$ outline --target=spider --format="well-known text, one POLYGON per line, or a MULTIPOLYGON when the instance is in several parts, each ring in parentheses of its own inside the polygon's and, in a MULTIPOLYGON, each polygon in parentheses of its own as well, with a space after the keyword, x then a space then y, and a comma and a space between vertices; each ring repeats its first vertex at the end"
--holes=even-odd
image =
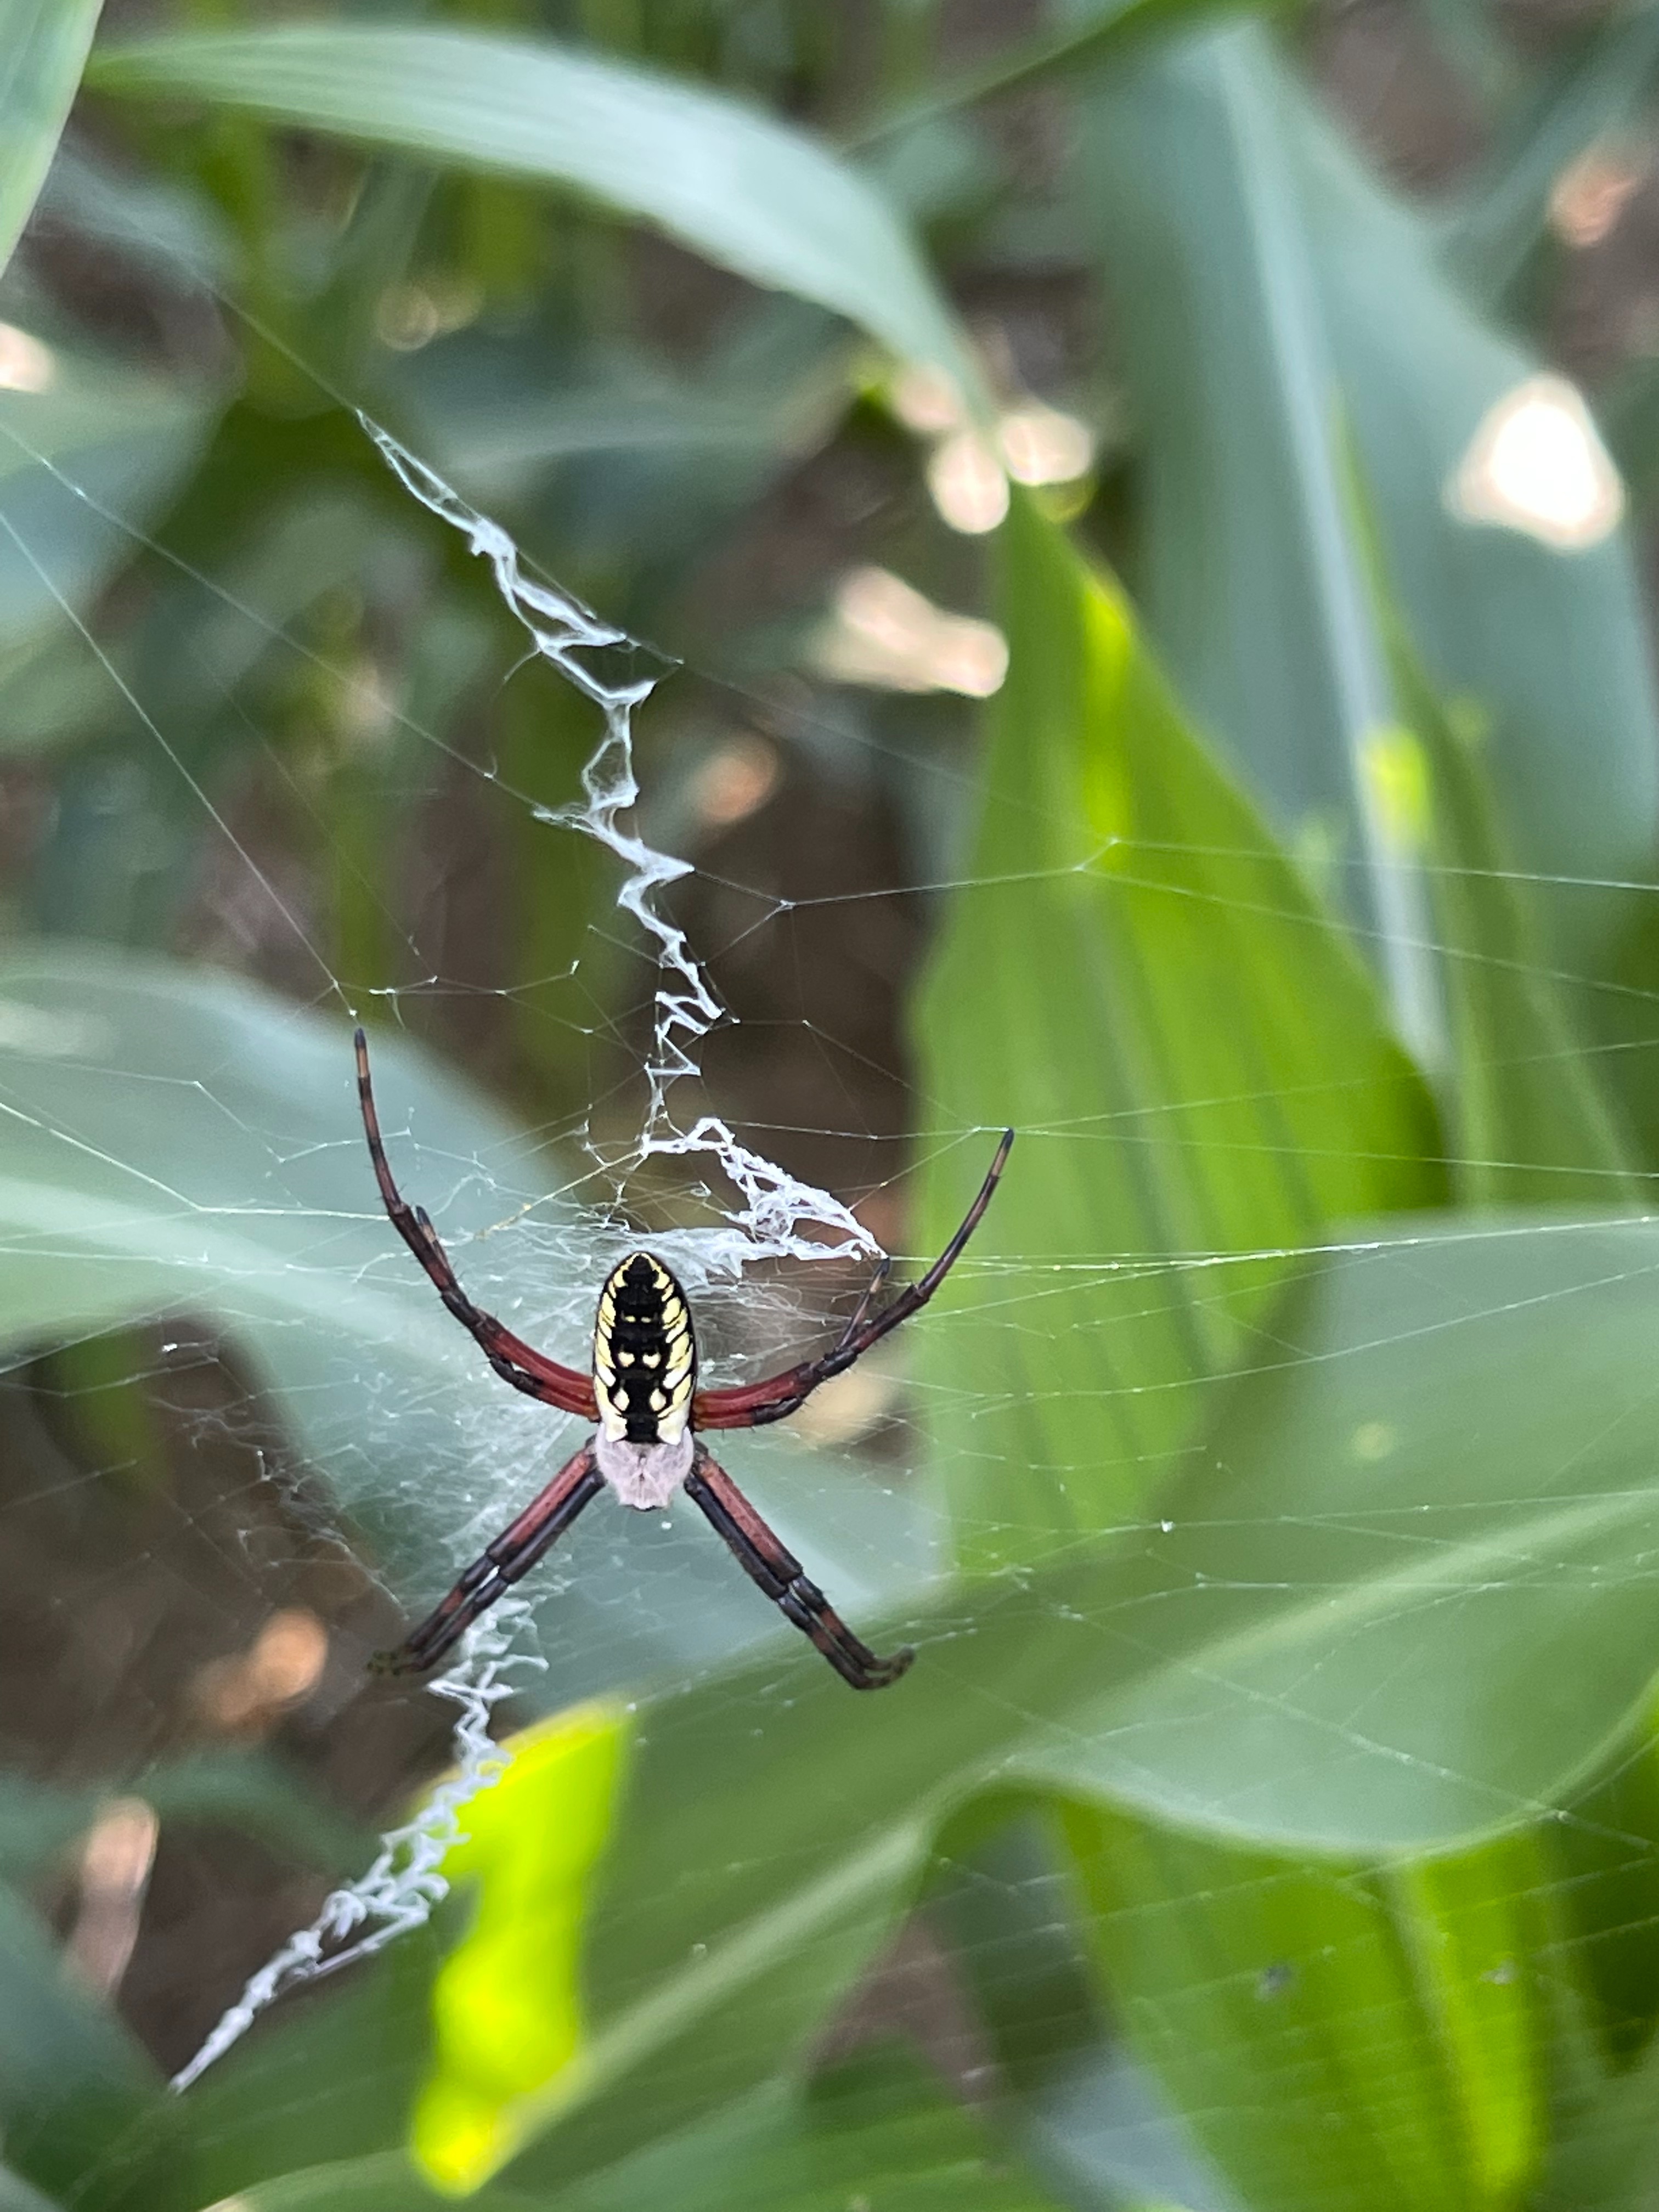
POLYGON ((855 1690, 878 1689, 896 1681, 913 1662, 908 1647, 881 1658, 855 1637, 699 1439, 698 1431, 763 1425, 791 1415, 821 1383, 842 1372, 933 1296, 990 1204, 1014 1139, 1005 1131, 983 1183, 957 1232, 930 1269, 879 1311, 872 1310, 891 1264, 884 1259, 832 1350, 757 1382, 726 1389, 697 1391, 696 1340, 686 1294, 669 1270, 649 1252, 634 1252, 612 1271, 599 1293, 592 1377, 538 1353, 468 1298, 425 1210, 404 1200, 386 1160, 373 1094, 365 1032, 356 1031, 358 1088, 364 1128, 381 1197, 391 1221, 454 1317, 474 1338, 498 1376, 539 1401, 597 1424, 596 1431, 462 1576, 434 1611, 396 1648, 372 1662, 376 1671, 399 1674, 431 1671, 477 1618, 534 1565, 608 1483, 623 1504, 642 1510, 661 1510, 682 1485, 754 1582, 855 1690))

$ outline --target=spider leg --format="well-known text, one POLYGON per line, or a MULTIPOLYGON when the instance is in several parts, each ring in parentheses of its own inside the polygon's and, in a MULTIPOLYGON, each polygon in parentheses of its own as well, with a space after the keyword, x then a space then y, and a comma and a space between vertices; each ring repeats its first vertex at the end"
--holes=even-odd
POLYGON ((468 1298, 424 1207, 410 1206, 398 1190, 386 1154, 373 1094, 366 1034, 360 1025, 355 1037, 360 1104, 366 1136, 382 1200, 392 1223, 436 1289, 448 1312, 475 1338, 497 1375, 517 1389, 543 1401, 592 1421, 598 1415, 590 1378, 538 1352, 468 1298))
POLYGON ((983 1216, 995 1192, 1014 1139, 1014 1131, 1006 1130, 979 1191, 963 1221, 940 1255, 922 1277, 902 1291, 888 1305, 873 1314, 870 1308, 886 1276, 887 1261, 878 1268, 839 1340, 830 1352, 753 1384, 699 1393, 694 1402, 693 1426, 703 1429, 757 1426, 787 1418, 823 1382, 844 1371, 883 1337, 924 1305, 939 1287, 983 1216))
POLYGON ((755 1583, 794 1626, 801 1630, 848 1683, 859 1691, 879 1688, 896 1681, 910 1667, 915 1653, 907 1647, 884 1659, 871 1650, 842 1622, 793 1555, 742 1494, 728 1474, 699 1444, 684 1487, 755 1583))
POLYGON ((831 1356, 844 1350, 859 1334, 875 1298, 889 1278, 892 1265, 890 1257, 884 1255, 878 1262, 831 1356))
POLYGON ((461 1576, 450 1592, 395 1650, 374 1655, 370 1671, 392 1674, 430 1672, 476 1620, 536 1563, 604 1487, 590 1440, 567 1462, 532 1503, 461 1576))

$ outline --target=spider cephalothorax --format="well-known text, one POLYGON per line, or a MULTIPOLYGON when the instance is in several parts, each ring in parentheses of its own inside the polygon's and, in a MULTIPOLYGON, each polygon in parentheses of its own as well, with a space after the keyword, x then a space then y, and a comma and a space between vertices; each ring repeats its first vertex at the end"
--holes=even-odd
POLYGON ((433 1668, 473 1622, 529 1569, 607 1485, 627 1506, 659 1510, 682 1486, 760 1588, 856 1689, 883 1687, 904 1673, 915 1655, 907 1649, 881 1659, 854 1636, 695 1434, 700 1430, 764 1425, 792 1413, 817 1386, 846 1369, 933 1295, 988 1206, 1014 1138, 1006 1130, 976 1198, 948 1246, 926 1273, 879 1310, 872 1310, 888 1270, 884 1261, 831 1351, 751 1385, 698 1391, 696 1342, 689 1303, 672 1273, 651 1253, 635 1252, 613 1270, 599 1294, 592 1377, 547 1358, 467 1298, 426 1212, 404 1201, 388 1166, 374 1107, 364 1031, 356 1036, 361 1112, 381 1198, 392 1223, 455 1319, 474 1337, 498 1376, 528 1395, 596 1425, 593 1433, 398 1649, 376 1662, 395 1674, 433 1668))

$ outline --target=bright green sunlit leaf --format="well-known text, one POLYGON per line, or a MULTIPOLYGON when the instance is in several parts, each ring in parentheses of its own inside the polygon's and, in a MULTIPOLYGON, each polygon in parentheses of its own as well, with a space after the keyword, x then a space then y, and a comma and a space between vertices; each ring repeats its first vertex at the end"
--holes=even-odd
POLYGON ((1283 1270, 1277 1255, 1322 1243, 1331 1221, 1350 1213, 1434 1203, 1443 1189, 1433 1112, 1419 1075, 1389 1032, 1370 977, 1258 814, 1182 717, 1115 587, 1088 568, 1057 528, 1018 500, 1002 531, 1001 613, 1012 653, 1007 682, 992 706, 980 825, 922 994, 919 1024, 933 1122, 924 1242, 939 1242, 960 1214, 986 1148, 960 1133, 1013 1123, 1020 1134, 1002 1189, 926 1330, 930 1419, 965 1559, 978 1565, 1049 1553, 1134 1516, 1209 1405, 1208 1384, 1235 1365, 1283 1270))
POLYGON ((585 2028, 577 1966, 592 1875, 615 1820, 629 1725, 621 1707, 592 1704, 561 1715, 506 1744, 512 1760, 502 1778, 465 1808, 466 1838, 444 1860, 447 1879, 476 1885, 476 1914, 471 1931, 444 1963, 433 1990, 434 2063, 415 2112, 411 2147, 434 2185, 460 2193, 474 2188, 508 2159, 526 2132, 522 2107, 566 2069, 579 2063, 585 2028))

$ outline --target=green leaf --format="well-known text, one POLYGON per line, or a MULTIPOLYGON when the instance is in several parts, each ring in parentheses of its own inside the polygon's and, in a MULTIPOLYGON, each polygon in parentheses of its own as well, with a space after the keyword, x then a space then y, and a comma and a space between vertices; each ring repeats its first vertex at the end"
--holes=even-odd
POLYGON ((1641 1219, 1586 1222, 1510 1212, 1355 1227, 1346 1247, 1310 1264, 1304 1285, 1276 1318, 1272 1350, 1238 1386, 1209 1441, 1213 1471, 1166 1503, 1164 1523, 1142 1555, 1162 1559, 1158 1604, 1142 1607, 1138 1645, 1152 1670, 1097 1711, 1095 1761, 1132 1796, 1138 1786, 1114 1748, 1117 1727, 1132 1728, 1157 1785, 1141 1801, 1161 1815, 1265 1834, 1277 1815, 1285 1846, 1416 1851, 1518 1823, 1578 1785, 1627 1734, 1651 1679, 1654 1630, 1645 1577, 1629 1570, 1659 1535, 1659 1422, 1647 1370, 1655 1232, 1641 1219))
POLYGON ((0 1877, 19 1881, 35 1875, 90 1825, 101 1805, 118 1794, 139 1796, 150 1804, 164 1825, 178 1820, 234 1830, 252 1836, 301 1863, 338 1874, 362 1855, 368 1838, 330 1806, 302 1776, 265 1751, 221 1747, 200 1751, 155 1765, 133 1777, 73 1788, 44 1783, 13 1771, 0 1771, 0 1877))
POLYGON ((1404 725, 1374 739, 1374 753, 1429 856, 1427 883, 1444 979, 1453 1062, 1443 1086, 1454 1192, 1468 1204, 1634 1201, 1639 1194, 1634 1157, 1592 1062, 1575 1034, 1561 976, 1553 972, 1533 886, 1516 868, 1487 763, 1491 733, 1480 710, 1468 702, 1448 708, 1429 682, 1397 607, 1364 483, 1352 483, 1356 526, 1366 550, 1375 603, 1389 653, 1404 725))
POLYGON ((118 2021, 66 1978, 56 1948, 34 1917, 11 1890, 0 1886, 0 2117, 8 2163, 27 2180, 52 2193, 65 2193, 92 2170, 157 2095, 160 2081, 143 2051, 118 2021))
POLYGON ((1534 2199, 1540 2212, 1653 2212, 1659 2204, 1659 2046, 1655 2046, 1633 2067, 1605 2081, 1599 2094, 1565 2117, 1553 2145, 1551 2162, 1534 2199))
POLYGON ((1583 41, 1571 41, 1566 59, 1547 65, 1532 96, 1519 103, 1474 175, 1459 193, 1443 240, 1447 263, 1474 300, 1495 307, 1511 295, 1544 236, 1551 193, 1573 161, 1600 142, 1636 131, 1659 68, 1659 15, 1645 5, 1615 10, 1583 41))
MULTIPOLYGON (((1426 221, 1383 190, 1330 129, 1259 32, 1248 26, 1174 42, 1133 59, 1091 98, 1081 156, 1142 444, 1144 558, 1132 579, 1185 699, 1227 747, 1291 844, 1327 854, 1343 901, 1369 927, 1380 909, 1360 894, 1365 718, 1379 720, 1370 672, 1381 665, 1364 594, 1335 588, 1354 575, 1343 501, 1328 497, 1329 447, 1340 430, 1352 434, 1407 622, 1437 692, 1476 702, 1493 732, 1489 769, 1522 866, 1541 876, 1622 881, 1644 873, 1656 809, 1659 729, 1638 581, 1622 537, 1565 553, 1519 530, 1469 522, 1450 513, 1444 494, 1488 410, 1537 371, 1537 363, 1476 319, 1447 282, 1426 221)), ((1616 894, 1553 897, 1547 921, 1569 951, 1594 945, 1618 915, 1616 894)))
POLYGON ((1403 2203, 1458 2212, 1466 2206, 1518 2202, 1540 2159, 1549 2105, 1543 2063, 1550 2018, 1544 1978, 1560 1972, 1540 1844, 1528 1836, 1392 1878, 1226 1850, 1095 1811, 1071 1813, 1067 1830, 1092 1908, 1091 1931, 1117 2020, 1246 2203, 1293 2209, 1340 2203, 1346 2212, 1391 2212, 1403 2203))
MULTIPOLYGON (((889 2047, 860 2055, 807 2089, 780 2081, 568 2187, 528 2194, 494 2184, 465 2199, 483 2212, 632 2212, 647 2204, 667 2212, 842 2212, 861 2203, 886 2212, 1056 2212, 1057 2200, 992 2143, 982 2124, 948 2098, 938 2082, 907 2051, 889 2047)), ((240 2188, 235 2200, 250 2212, 403 2212, 403 2207, 454 2202, 431 2191, 398 2154, 311 2167, 240 2188)))
MULTIPOLYGON (((239 981, 167 963, 60 945, 13 948, 0 965, 0 1226, 9 1259, 0 1278, 0 1341, 42 1348, 125 1321, 190 1315, 219 1326, 278 1396, 291 1438, 396 1577, 434 1596, 539 1485, 568 1425, 502 1386, 410 1261, 381 1211, 357 1117, 349 1029, 239 981)), ((474 1092, 441 1076, 393 1033, 374 1048, 382 1122, 399 1175, 432 1212, 474 1293, 556 1356, 583 1361, 605 1250, 572 1200, 547 1191, 568 1183, 474 1092), (474 1236, 530 1208, 534 1218, 507 1237, 474 1236)), ((741 1577, 705 1528, 597 1510, 562 1554, 574 1577, 546 1615, 562 1695, 576 1695, 792 1632, 741 1577), (617 1604, 618 1573, 635 1603, 617 1604)), ((929 1505, 780 1440, 754 1454, 758 1495, 813 1566, 849 1595, 915 1589, 931 1576, 929 1505)), ((694 1280, 694 1243, 677 1260, 694 1280)))
POLYGON ((1428 769, 1431 904, 1443 960, 1455 1066, 1445 1103, 1455 1188, 1466 1204, 1635 1201, 1641 1192, 1632 1153, 1573 1025, 1560 979, 1553 972, 1530 884, 1514 866, 1487 764, 1491 739, 1476 713, 1456 717, 1436 698, 1403 637, 1396 642, 1395 664, 1401 706, 1412 726, 1397 737, 1402 749, 1420 740, 1428 769))
POLYGON ((0 270, 9 263, 41 188, 73 102, 100 10, 101 0, 5 0, 0 6, 0 52, 5 56, 4 78, 0 78, 0 270))
POLYGON ((778 2084, 558 2195, 558 2212, 629 2212, 647 2203, 667 2212, 842 2212, 860 2203, 884 2212, 1057 2212, 1058 2199, 994 2147, 981 2120, 962 2109, 912 2052, 890 2044, 862 2051, 804 2092, 787 2083, 778 2084))
POLYGON ((1126 368, 1138 401, 1144 400, 1149 480, 1146 599, 1153 636, 1161 635, 1185 697, 1219 730, 1287 838, 1316 849, 1318 830, 1334 845, 1332 890, 1361 927, 1405 1041, 1432 1062, 1443 1042, 1421 886, 1407 830, 1370 772, 1374 736, 1393 719, 1386 657, 1372 615, 1362 551, 1346 526, 1331 349, 1287 135, 1256 40, 1242 30, 1188 40, 1115 79, 1091 101, 1083 161, 1111 287, 1122 314, 1126 368), (1171 129, 1204 149, 1198 169, 1165 176, 1171 129), (1275 635, 1271 599, 1295 596, 1296 616, 1275 635), (1153 296, 1139 295, 1152 257, 1165 271, 1153 296))
MULTIPOLYGON (((456 2197, 431 2189, 404 2154, 388 2151, 348 2160, 307 2165, 276 2175, 260 2174, 237 2189, 234 2202, 247 2212, 443 2212, 456 2203, 456 2197)), ((471 2212, 548 2212, 548 2199, 487 2187, 464 2198, 471 2212)), ((191 2198, 190 2212, 215 2212, 222 2199, 209 2200, 191 2198)))
POLYGON ((575 187, 614 208, 646 219, 758 285, 793 292, 845 315, 905 357, 941 363, 969 391, 976 383, 954 324, 911 240, 886 204, 855 172, 810 137, 711 90, 552 42, 438 29, 321 24, 283 26, 258 33, 168 36, 100 48, 88 77, 99 90, 127 97, 193 99, 365 143, 398 148, 425 161, 575 187))
MULTIPOLYGON (((210 433, 217 404, 211 392, 185 387, 41 345, 42 391, 0 391, 0 677, 7 676, 47 637, 66 629, 65 608, 82 611, 113 569, 131 557, 135 537, 180 486, 210 433)), ((40 730, 26 695, 9 700, 1 741, 7 750, 25 750, 58 732, 50 715, 40 730)), ((75 696, 108 708, 119 702, 77 635, 75 696)))
POLYGON ((24 2181, 8 2166, 0 2164, 0 2212, 60 2212, 57 2203, 24 2181))
MULTIPOLYGON (((1659 1593, 1639 1564, 1659 1543, 1659 1408, 1650 1386, 1659 1233, 1648 1223, 1591 1224, 1498 1216, 1393 1223, 1311 1264, 1297 1297, 1271 1316, 1272 1360, 1239 1385, 1200 1469, 1157 1522, 1078 1564, 941 1594, 905 1623, 921 1653, 903 1683, 875 1700, 853 1697, 806 1647, 642 1705, 629 1735, 629 1779, 585 1919, 579 2040, 563 2069, 515 2102, 512 2187, 562 2184, 744 2094, 804 2056, 821 2021, 886 1938, 951 1824, 1018 1790, 1171 1826, 1195 1838, 1191 1865, 1223 1847, 1353 1859, 1431 1854, 1526 1830, 1602 1766, 1648 1698, 1659 1636, 1659 1593)), ((1480 1951, 1489 1891, 1462 1895, 1450 1876, 1399 1877, 1389 1909, 1412 1916, 1413 1978, 1454 2065, 1479 2040, 1497 2069, 1460 2098, 1461 2158, 1479 2172, 1497 2172, 1531 2092, 1535 2023, 1513 2020, 1480 1951)), ((226 2070, 246 2108, 295 2110, 313 2093, 338 2100, 339 2045, 321 2053, 302 2021, 226 2070)), ((551 1807, 532 1828, 556 1874, 565 1816, 551 1807)), ((568 2012, 568 1953, 553 1952, 549 2005, 568 2012)), ((259 2173, 220 2169, 222 2194, 259 2173)), ((878 1645, 892 1628, 854 1616, 878 1645)))
POLYGON ((1284 1270, 1276 1255, 1319 1243, 1343 1214, 1435 1203, 1443 1190, 1433 1112, 1419 1077, 1389 1033, 1365 972, 1261 820, 1179 715, 1119 596, 1022 500, 1003 528, 1001 612, 1011 653, 1008 679, 992 707, 981 823, 921 996, 917 1024, 932 1114, 922 1241, 937 1247, 961 1214, 987 1149, 961 1132, 1012 1122, 1021 1133, 1002 1187, 927 1335, 933 1440, 964 1558, 977 1565, 1038 1557, 1133 1518, 1195 1432, 1214 1379, 1236 1365, 1284 1270), (1026 1326, 1009 1326, 1010 1302, 1039 1297, 1026 1326), (975 1282, 982 1285, 971 1312, 952 1312, 975 1282))
POLYGON ((877 118, 856 134, 854 143, 860 147, 887 139, 967 107, 1057 76, 1070 76, 1098 65, 1121 47, 1158 32, 1181 27, 1194 17, 1237 6, 1262 6, 1264 0, 1090 0, 1086 9, 1073 9, 1073 20, 1057 30, 1043 30, 1015 40, 981 64, 946 77, 942 83, 877 118))
POLYGON ((586 1914, 592 1873, 614 1826, 628 1729, 623 1709, 599 1705, 575 1709, 511 1741, 511 1765, 494 1787, 466 1809, 466 1838, 445 1856, 445 1878, 477 1886, 472 1925, 442 1966, 433 1990, 434 2063, 413 2117, 411 2142, 418 2164, 436 2186, 453 2191, 474 2190, 511 2157, 525 2136, 520 2111, 556 2075, 581 2063, 586 2029, 577 1979, 578 1948, 586 1914))
POLYGON ((1644 2050, 1659 2021, 1659 1744, 1650 1712, 1641 1743, 1632 1753, 1623 1747, 1612 1765, 1569 1808, 1570 1817, 1553 1827, 1563 1911, 1569 1921, 1603 2057, 1626 2067, 1644 2050))

